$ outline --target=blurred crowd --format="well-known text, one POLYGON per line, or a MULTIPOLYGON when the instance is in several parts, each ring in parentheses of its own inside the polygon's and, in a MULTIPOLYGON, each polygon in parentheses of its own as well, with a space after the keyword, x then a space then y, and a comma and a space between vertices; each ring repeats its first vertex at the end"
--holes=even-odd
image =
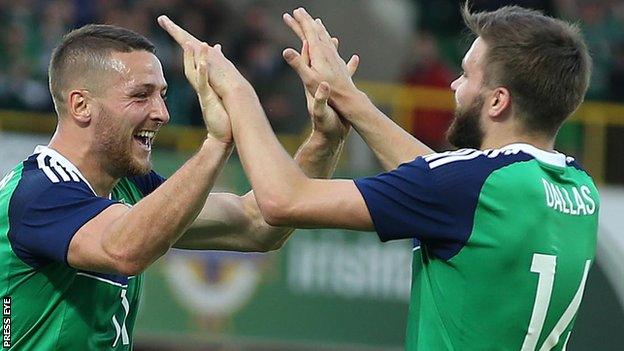
MULTIPOLYGON (((275 129, 281 132, 298 132, 306 122, 302 90, 297 79, 280 56, 288 31, 268 15, 268 2, 251 2, 242 8, 233 9, 232 2, 224 0, 0 0, 0 108, 42 111, 53 111, 47 87, 47 65, 52 49, 69 29, 88 23, 105 23, 121 25, 145 35, 155 43, 171 89, 168 104, 174 123, 200 125, 201 120, 195 96, 183 77, 181 52, 157 25, 155 19, 160 13, 166 13, 198 37, 213 43, 222 42, 228 56, 233 59, 256 88, 275 129)), ((471 0, 475 9, 489 10, 513 3, 542 10, 551 15, 579 22, 591 47, 595 65, 588 99, 624 102, 624 0, 471 0)), ((459 71, 459 63, 468 43, 465 38, 457 0, 412 0, 419 16, 414 27, 414 40, 409 45, 401 79, 402 83, 446 88, 459 71)), ((414 123, 418 123, 418 136, 436 148, 444 147, 442 135, 451 117, 448 112, 432 110, 415 111, 414 123)))
MULTIPOLYGON (((624 103, 624 0, 471 0, 472 8, 476 10, 494 10, 502 6, 514 4, 540 10, 552 16, 565 19, 579 24, 589 45, 594 64, 591 83, 586 99, 624 103)), ((457 0, 414 0, 419 15, 414 29, 415 35, 403 69, 402 82, 411 85, 421 85, 447 88, 450 82, 460 71, 459 63, 470 42, 466 38, 457 0)), ((412 133, 436 149, 446 148, 444 137, 444 133, 453 115, 443 111, 417 109, 413 114, 412 133)), ((579 131, 572 126, 567 126, 560 133, 560 144, 576 144, 579 139, 579 131)), ((578 145, 560 145, 564 149, 576 149, 578 145)))
MULTIPOLYGON (((472 8, 479 10, 492 10, 505 5, 514 4, 541 10, 550 15, 568 20, 579 24, 590 47, 594 63, 592 82, 587 97, 587 99, 620 102, 624 102, 623 66, 624 58, 624 1, 617 0, 471 0, 472 8)), ((456 0, 416 0, 420 16, 415 29, 417 41, 414 46, 414 51, 423 50, 425 55, 412 55, 415 61, 407 63, 406 73, 408 82, 413 79, 413 73, 424 70, 422 66, 429 66, 428 70, 439 72, 441 64, 451 71, 456 70, 465 49, 466 42, 463 38, 463 26, 456 0), (434 45, 423 44, 419 37, 425 37, 425 44, 431 36, 435 41, 434 45)))
POLYGON ((133 30, 148 37, 156 46, 170 89, 167 103, 174 123, 190 125, 201 125, 200 109, 195 96, 183 74, 181 50, 177 46, 156 23, 157 15, 166 14, 199 38, 212 43, 225 43, 224 48, 227 56, 234 60, 255 87, 275 128, 284 132, 296 132, 306 122, 304 96, 297 80, 281 57, 281 52, 285 45, 281 36, 287 31, 273 30, 276 24, 269 22, 265 4, 256 2, 234 11, 226 0, 159 0, 141 1, 119 0, 0 0, 0 108, 6 109, 51 112, 53 108, 47 85, 47 67, 52 50, 68 30, 90 23, 102 23, 119 25, 133 30), (291 115, 302 115, 302 118, 291 119, 291 115))

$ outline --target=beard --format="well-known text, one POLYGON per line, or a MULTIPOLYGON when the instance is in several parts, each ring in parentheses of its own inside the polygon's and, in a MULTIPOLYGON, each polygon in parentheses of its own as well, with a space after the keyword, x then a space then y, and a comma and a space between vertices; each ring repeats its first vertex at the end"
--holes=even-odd
POLYGON ((479 149, 482 144, 484 136, 480 118, 485 99, 480 93, 466 108, 457 107, 454 113, 454 118, 446 133, 446 137, 449 143, 458 148, 468 148, 479 149))
POLYGON ((96 132, 95 137, 95 147, 96 153, 100 166, 106 173, 115 178, 129 177, 134 176, 145 175, 153 168, 149 157, 144 160, 134 155, 133 150, 134 145, 133 130, 125 130, 109 111, 102 107, 100 116, 97 120, 95 127, 96 132))

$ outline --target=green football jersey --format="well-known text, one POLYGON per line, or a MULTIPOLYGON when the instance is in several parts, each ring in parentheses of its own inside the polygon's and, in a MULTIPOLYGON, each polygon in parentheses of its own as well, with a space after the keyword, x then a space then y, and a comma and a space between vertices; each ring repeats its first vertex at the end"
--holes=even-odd
POLYGON ((589 269, 594 259, 598 224, 599 194, 591 178, 573 159, 562 154, 547 152, 526 144, 514 144, 501 149, 484 151, 465 149, 420 157, 388 173, 355 181, 368 207, 376 229, 382 241, 413 237, 415 243, 411 298, 406 339, 406 350, 565 350, 582 297, 589 269))
POLYGON ((78 169, 60 154, 46 147, 38 147, 31 156, 12 170, 0 183, 0 259, 3 267, 0 274, 0 297, 10 302, 9 316, 10 330, 2 345, 2 350, 131 350, 132 336, 142 285, 142 276, 124 276, 76 270, 67 264, 67 252, 71 238, 84 224, 110 205, 121 202, 132 206, 159 185, 164 180, 153 172, 143 177, 123 178, 115 187, 110 199, 98 197, 78 169))

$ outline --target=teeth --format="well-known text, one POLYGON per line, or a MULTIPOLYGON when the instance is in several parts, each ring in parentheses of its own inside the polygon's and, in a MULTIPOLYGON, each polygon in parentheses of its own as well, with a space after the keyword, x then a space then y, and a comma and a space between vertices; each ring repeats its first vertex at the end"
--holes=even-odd
POLYGON ((150 139, 154 138, 156 132, 143 130, 135 134, 136 136, 141 137, 146 137, 150 139))

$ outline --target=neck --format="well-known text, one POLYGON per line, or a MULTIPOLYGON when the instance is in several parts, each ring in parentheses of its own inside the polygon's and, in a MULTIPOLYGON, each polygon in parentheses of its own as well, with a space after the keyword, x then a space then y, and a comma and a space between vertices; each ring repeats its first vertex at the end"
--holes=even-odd
POLYGON ((103 197, 108 197, 116 183, 119 179, 111 176, 102 168, 98 159, 91 151, 87 142, 82 140, 78 141, 61 133, 58 128, 47 146, 59 153, 71 162, 80 172, 89 183, 98 196, 103 197), (84 147, 77 147, 79 145, 84 147))
POLYGON ((517 126, 511 126, 511 128, 505 129, 492 130, 486 132, 480 149, 498 149, 510 144, 519 143, 529 144, 539 149, 547 151, 554 151, 554 137, 546 137, 542 135, 520 131, 522 129, 517 126))

